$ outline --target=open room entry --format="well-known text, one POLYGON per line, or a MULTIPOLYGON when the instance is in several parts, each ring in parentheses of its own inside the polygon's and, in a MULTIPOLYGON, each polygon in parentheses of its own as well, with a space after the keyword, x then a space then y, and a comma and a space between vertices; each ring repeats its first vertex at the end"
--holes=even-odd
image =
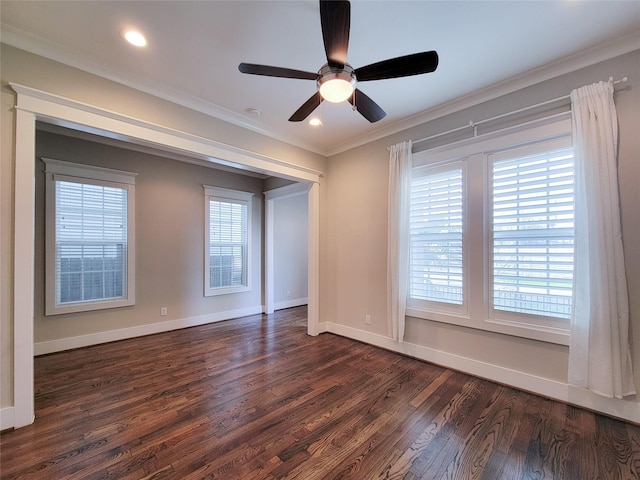
POLYGON ((33 304, 34 282, 34 226, 35 204, 34 195, 36 122, 40 121, 106 137, 151 147, 204 161, 285 178, 308 185, 308 213, 309 217, 308 246, 308 331, 312 336, 320 333, 318 317, 319 272, 319 182, 322 172, 172 129, 20 85, 10 84, 17 95, 15 112, 14 215, 15 222, 14 251, 14 294, 13 298, 14 320, 14 393, 13 426, 17 428, 34 422, 34 374, 33 363, 34 349, 33 304))
POLYGON ((308 304, 308 233, 309 229, 308 194, 311 185, 307 183, 295 183, 265 192, 265 313, 269 314, 279 309, 308 304))

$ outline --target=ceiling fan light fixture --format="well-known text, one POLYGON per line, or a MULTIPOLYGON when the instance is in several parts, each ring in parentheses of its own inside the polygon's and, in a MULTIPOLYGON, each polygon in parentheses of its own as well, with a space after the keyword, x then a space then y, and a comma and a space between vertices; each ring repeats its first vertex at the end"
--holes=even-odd
POLYGON ((143 47, 147 45, 147 41, 145 37, 141 32, 134 30, 127 30, 122 33, 125 40, 131 44, 137 47, 143 47))
POLYGON ((333 103, 338 103, 346 100, 351 97, 354 91, 356 83, 356 79, 353 73, 353 69, 349 65, 345 65, 344 69, 332 69, 326 65, 318 72, 321 75, 317 82, 319 91, 323 99, 333 103))
POLYGON ((332 79, 323 83, 320 87, 320 93, 324 99, 330 102, 337 103, 347 100, 352 94, 354 89, 351 83, 342 79, 332 79))

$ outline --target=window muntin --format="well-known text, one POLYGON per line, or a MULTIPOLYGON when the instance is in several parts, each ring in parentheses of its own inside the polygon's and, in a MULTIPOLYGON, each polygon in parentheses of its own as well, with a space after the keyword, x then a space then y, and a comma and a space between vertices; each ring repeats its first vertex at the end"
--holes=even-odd
MULTIPOLYGON (((543 154, 571 150, 571 121, 568 115, 537 121, 521 126, 413 154, 413 179, 441 169, 453 168, 457 163, 463 165, 463 273, 462 277, 463 305, 456 305, 445 302, 424 300, 414 297, 410 287, 408 291, 407 315, 437 321, 568 345, 569 335, 569 324, 562 307, 557 309, 558 316, 541 315, 537 312, 514 311, 499 304, 501 293, 495 295, 496 304, 494 308, 494 283, 497 292, 501 288, 499 280, 494 282, 494 269, 500 278, 505 245, 500 245, 507 233, 496 228, 495 270, 494 268, 493 185, 494 165, 508 165, 502 161, 534 157, 543 154)), ((553 240, 549 242, 550 265, 556 278, 548 283, 555 295, 558 287, 570 277, 573 258, 566 236, 566 198, 548 208, 557 210, 553 215, 553 240)), ((559 175, 557 182, 565 182, 566 169, 560 166, 552 175, 559 175)), ((500 211, 499 193, 496 189, 496 218, 506 211, 500 211)), ((523 204, 522 212, 536 205, 523 204)), ((557 199, 564 195, 559 186, 557 199)))
POLYGON ((50 315, 133 305, 135 301, 134 270, 134 174, 113 170, 45 159, 47 165, 46 266, 46 314, 50 315))
POLYGON ((251 200, 253 194, 239 191, 205 186, 205 288, 205 296, 242 292, 250 290, 250 252, 251 200))

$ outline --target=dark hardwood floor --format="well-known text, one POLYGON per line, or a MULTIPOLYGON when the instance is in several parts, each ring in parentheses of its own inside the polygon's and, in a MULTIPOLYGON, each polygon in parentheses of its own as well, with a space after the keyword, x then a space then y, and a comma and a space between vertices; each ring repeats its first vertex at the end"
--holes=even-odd
POLYGON ((37 419, 33 425, 0 435, 2 479, 152 479, 395 479, 624 479, 640 479, 640 431, 639 427, 333 335, 306 336, 306 309, 301 307, 266 316, 255 316, 35 358, 37 419))

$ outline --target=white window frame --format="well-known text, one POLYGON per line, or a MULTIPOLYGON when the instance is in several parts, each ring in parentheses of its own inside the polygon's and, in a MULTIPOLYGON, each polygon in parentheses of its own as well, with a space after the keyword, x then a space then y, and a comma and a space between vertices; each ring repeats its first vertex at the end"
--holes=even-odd
POLYGON ((45 197, 45 316, 114 308, 135 305, 135 183, 136 173, 68 162, 47 158, 41 158, 46 166, 45 197), (56 264, 56 196, 55 182, 65 180, 79 183, 108 186, 127 190, 127 259, 126 292, 124 298, 77 302, 59 305, 56 296, 56 283, 57 279, 56 264))
POLYGON ((466 229, 463 242, 465 275, 464 280, 464 305, 460 308, 449 308, 442 304, 437 306, 424 301, 408 298, 406 314, 409 316, 523 337, 557 344, 568 345, 570 324, 569 320, 555 319, 492 309, 492 237, 491 184, 492 160, 503 151, 518 148, 526 148, 539 142, 548 142, 571 146, 571 122, 570 113, 561 115, 492 133, 413 154, 413 171, 419 173, 423 169, 454 162, 460 162, 466 166, 466 194, 463 200, 466 210, 464 225, 466 229))
POLYGON ((252 202, 254 193, 218 187, 203 185, 205 202, 204 235, 204 297, 231 294, 251 291, 252 253, 252 202), (247 209, 247 222, 246 231, 247 235, 246 258, 246 276, 244 285, 227 287, 212 287, 210 284, 210 201, 217 201, 245 205, 247 209))
POLYGON ((458 304, 424 300, 418 300, 410 297, 410 283, 409 281, 408 300, 408 306, 427 310, 437 315, 451 316, 465 319, 469 318, 468 306, 469 300, 469 281, 468 244, 468 216, 466 212, 468 211, 467 196, 465 195, 467 182, 467 166, 466 159, 454 159, 442 162, 431 163, 414 168, 412 174, 412 178, 427 176, 440 173, 445 171, 457 169, 461 170, 461 179, 463 196, 462 199, 462 253, 463 257, 462 266, 463 271, 462 288, 463 292, 462 297, 462 303, 458 304))
MULTIPOLYGON (((570 134, 563 137, 542 140, 534 143, 487 154, 487 172, 492 172, 494 162, 512 158, 525 158, 545 152, 558 151, 572 147, 570 134)), ((520 314, 503 309, 497 309, 493 307, 494 277, 493 273, 489 279, 489 292, 490 302, 489 317, 493 322, 511 323, 509 322, 524 323, 534 321, 536 325, 551 329, 567 329, 570 320, 531 314, 520 314)), ((487 191, 488 227, 489 232, 493 237, 493 218, 491 200, 491 190, 489 185, 487 191)), ((494 261, 493 256, 493 248, 488 248, 490 273, 494 261)))

